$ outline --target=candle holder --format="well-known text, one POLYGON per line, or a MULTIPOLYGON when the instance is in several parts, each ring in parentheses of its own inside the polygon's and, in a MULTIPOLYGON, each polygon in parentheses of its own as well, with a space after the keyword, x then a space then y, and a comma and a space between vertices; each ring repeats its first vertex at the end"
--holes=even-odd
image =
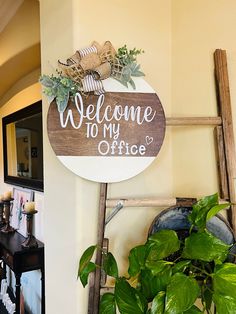
POLYGON ((15 231, 15 229, 11 226, 10 225, 10 219, 12 204, 13 198, 7 200, 3 200, 3 205, 5 220, 5 224, 3 228, 2 227, 1 232, 6 233, 11 233, 15 231))
POLYGON ((25 248, 33 248, 38 247, 38 244, 36 239, 32 234, 33 219, 33 215, 37 213, 38 211, 36 210, 34 210, 30 212, 22 211, 22 213, 26 215, 27 227, 27 236, 26 240, 22 243, 22 247, 25 248))
POLYGON ((5 227, 5 219, 3 217, 3 212, 4 204, 2 200, 0 202, 0 230, 4 225, 5 227))

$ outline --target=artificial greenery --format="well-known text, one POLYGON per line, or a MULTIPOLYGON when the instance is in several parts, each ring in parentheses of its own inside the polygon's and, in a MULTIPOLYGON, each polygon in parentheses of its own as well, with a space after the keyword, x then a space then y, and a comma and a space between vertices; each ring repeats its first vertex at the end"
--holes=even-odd
POLYGON ((132 48, 134 49, 128 50, 127 45, 122 46, 124 47, 118 48, 116 56, 118 57, 122 64, 127 65, 132 63, 136 63, 137 61, 137 56, 145 52, 141 49, 132 48))
MULTIPOLYGON (((50 75, 42 75, 39 80, 44 87, 43 91, 47 98, 50 104, 55 99, 59 112, 63 112, 66 108, 68 103, 69 97, 73 101, 74 97, 77 92, 83 91, 82 82, 78 83, 69 77, 63 75, 62 72, 57 71, 58 76, 50 75)), ((136 87, 132 77, 137 77, 144 76, 144 73, 140 71, 140 66, 137 62, 137 56, 145 51, 135 48, 131 50, 128 50, 126 45, 118 49, 117 53, 114 59, 109 61, 112 69, 111 73, 111 77, 117 80, 121 83, 128 88, 128 83, 135 89, 136 87)), ((86 75, 93 73, 93 69, 87 71, 83 74, 86 75)))
POLYGON ((126 45, 122 46, 124 47, 118 48, 116 56, 117 60, 118 59, 119 63, 122 67, 122 72, 117 75, 116 71, 112 71, 112 77, 113 77, 125 86, 128 87, 128 83, 131 85, 134 90, 136 87, 132 77, 138 77, 146 75, 144 73, 140 71, 140 66, 137 62, 137 56, 145 52, 141 49, 136 49, 136 48, 129 50, 128 49, 126 45))
MULTIPOLYGON (((227 261, 231 247, 210 233, 206 228, 206 222, 219 212, 223 208, 227 208, 229 204, 219 204, 218 195, 214 194, 201 199, 195 204, 188 218, 192 225, 185 240, 180 240, 175 230, 162 230, 150 236, 145 244, 132 248, 129 254, 129 261, 128 276, 124 277, 119 273, 116 261, 111 253, 103 252, 103 263, 102 268, 106 274, 115 278, 114 292, 103 294, 100 301, 100 314, 116 314, 118 309, 121 314, 184 314, 211 313, 212 303, 216 308, 216 314, 234 314, 236 307, 236 265, 227 261), (200 310, 195 304, 196 298, 200 298, 202 305, 200 310)), ((102 250, 96 246, 91 246, 85 251, 80 260, 78 275, 84 287, 87 285, 89 274, 99 266, 91 261, 95 250, 102 250)))
POLYGON ((44 87, 43 91, 46 96, 50 104, 55 98, 58 109, 59 112, 63 112, 66 108, 68 103, 68 101, 71 96, 73 101, 73 96, 81 89, 79 85, 74 81, 68 77, 63 76, 60 72, 58 77, 53 75, 50 76, 46 75, 42 75, 39 80, 44 87))

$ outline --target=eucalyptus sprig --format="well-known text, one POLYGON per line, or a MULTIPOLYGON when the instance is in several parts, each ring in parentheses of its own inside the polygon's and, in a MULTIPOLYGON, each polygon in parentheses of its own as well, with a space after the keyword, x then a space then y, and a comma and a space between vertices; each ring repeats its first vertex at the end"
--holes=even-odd
POLYGON ((46 95, 49 102, 50 103, 55 99, 58 109, 59 112, 63 112, 66 108, 68 103, 69 98, 75 96, 76 93, 81 90, 81 87, 74 81, 68 77, 63 76, 59 72, 59 76, 50 75, 42 75, 39 80, 42 85, 44 86, 43 91, 45 95, 46 95))
POLYGON ((145 76, 145 74, 140 70, 140 66, 137 62, 137 56, 145 52, 143 51, 145 50, 139 49, 134 48, 130 50, 129 51, 126 45, 122 46, 124 47, 118 48, 116 56, 116 58, 123 69, 119 75, 116 75, 112 76, 126 87, 128 88, 128 82, 132 87, 134 89, 136 88, 132 76, 134 77, 138 77, 145 76))
POLYGON ((127 45, 123 45, 125 46, 118 48, 116 56, 121 62, 123 65, 127 65, 138 62, 137 61, 137 56, 145 52, 141 49, 132 48, 134 49, 128 50, 127 45))

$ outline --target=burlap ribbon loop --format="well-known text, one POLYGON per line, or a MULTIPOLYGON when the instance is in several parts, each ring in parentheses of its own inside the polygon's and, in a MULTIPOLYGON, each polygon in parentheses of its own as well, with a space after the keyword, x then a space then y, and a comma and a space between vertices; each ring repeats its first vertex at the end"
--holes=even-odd
POLYGON ((81 59, 80 64, 80 65, 84 71, 89 71, 93 70, 100 65, 101 65, 101 60, 98 54, 93 52, 91 53, 86 55, 81 59))
POLYGON ((94 69, 93 73, 93 77, 97 80, 103 80, 111 76, 111 64, 109 62, 105 62, 107 63, 104 63, 100 65, 96 68, 94 69))
POLYGON ((63 71, 64 75, 68 76, 79 84, 83 89, 83 93, 89 92, 93 92, 98 95, 104 92, 102 80, 110 77, 112 70, 112 64, 115 58, 116 52, 110 41, 108 41, 102 46, 94 41, 90 47, 79 50, 74 55, 67 59, 66 63, 62 63, 61 61, 58 61, 60 69, 63 71))

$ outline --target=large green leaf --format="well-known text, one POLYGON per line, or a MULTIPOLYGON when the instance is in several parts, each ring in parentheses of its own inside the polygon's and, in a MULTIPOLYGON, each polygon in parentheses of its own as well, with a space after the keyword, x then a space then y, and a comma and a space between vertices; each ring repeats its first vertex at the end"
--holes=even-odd
POLYGON ((207 310, 210 310, 212 305, 212 290, 209 290, 206 286, 205 290, 202 291, 202 298, 205 304, 207 310))
POLYGON ((117 263, 112 253, 108 252, 108 253, 104 255, 103 260, 103 268, 107 275, 117 278, 118 276, 118 268, 117 263))
POLYGON ((215 304, 217 312, 217 314, 235 314, 236 312, 236 299, 229 296, 223 296, 219 294, 215 293, 213 295, 213 300, 215 304))
POLYGON ((201 199, 195 204, 193 206, 192 212, 188 217, 189 220, 192 224, 197 226, 199 230, 204 230, 206 227, 206 223, 207 215, 210 209, 215 206, 218 205, 218 193, 215 193, 215 194, 208 196, 205 197, 201 199))
POLYGON ((184 312, 182 313, 185 314, 198 314, 203 312, 199 309, 199 308, 194 305, 191 307, 191 308, 184 312))
POLYGON ((146 254, 147 252, 147 247, 144 245, 134 247, 130 252, 129 257, 129 267, 128 271, 129 275, 133 277, 136 276, 145 265, 146 254))
POLYGON ((179 250, 180 246, 180 242, 179 240, 176 232, 172 230, 162 230, 158 232, 149 237, 148 242, 151 246, 150 245, 150 250, 147 259, 149 261, 156 261, 167 257, 171 254, 179 250))
POLYGON ((154 314, 162 314, 164 313, 165 303, 165 293, 164 291, 160 291, 155 297, 153 300, 151 308, 151 312, 149 313, 154 314))
POLYGON ((165 310, 166 308, 165 314, 181 313, 185 311, 186 311, 192 307, 199 294, 200 290, 200 289, 196 280, 185 275, 184 274, 176 273, 171 279, 170 283, 167 287, 166 296, 166 305, 165 310))
POLYGON ((84 252, 81 257, 80 259, 79 266, 79 274, 83 269, 90 261, 94 253, 96 248, 98 247, 94 245, 89 247, 84 251, 84 252))
POLYGON ((135 77, 145 76, 145 74, 144 73, 140 71, 140 65, 134 62, 130 64, 129 67, 131 71, 131 75, 135 77))
POLYGON ((166 265, 171 264, 172 264, 172 263, 164 261, 165 260, 153 261, 149 261, 147 260, 145 265, 147 269, 151 270, 151 271, 154 276, 161 272, 165 269, 166 265))
POLYGON ((181 261, 175 264, 172 268, 172 273, 174 274, 180 272, 181 272, 181 273, 185 271, 185 270, 191 263, 191 261, 189 260, 183 260, 185 261, 181 261))
POLYGON ((159 273, 155 276, 154 276, 150 270, 146 269, 141 271, 139 278, 139 279, 141 286, 141 291, 146 298, 150 301, 152 301, 155 296, 161 291, 165 291, 167 286, 170 281, 172 273, 171 268, 168 264, 164 270, 159 273))
POLYGON ((236 265, 231 263, 227 263, 220 265, 216 266, 216 267, 213 278, 213 283, 214 291, 219 294, 232 297, 236 302, 236 265))
POLYGON ((120 278, 116 280, 115 291, 115 299, 119 310, 121 314, 142 314, 146 313, 147 309, 147 302, 145 298, 137 291, 132 287, 129 284, 125 279, 126 278, 120 278))
POLYGON ((206 221, 210 220, 213 217, 220 211, 230 206, 230 204, 229 203, 225 203, 223 204, 219 204, 214 206, 209 210, 207 214, 206 221))
POLYGON ((185 239, 185 246, 183 250, 182 256, 183 258, 192 259, 198 259, 204 261, 208 261, 208 262, 216 260, 224 261, 228 255, 229 247, 231 247, 227 245, 219 239, 215 237, 211 234, 206 231, 202 233, 192 233, 189 237, 185 239))
POLYGON ((89 274, 95 270, 96 269, 96 265, 94 263, 90 262, 85 266, 85 267, 82 272, 81 271, 79 278, 80 276, 80 280, 84 288, 86 286, 88 282, 88 278, 89 274))
POLYGON ((144 314, 145 312, 146 314, 146 312, 148 308, 148 303, 145 297, 141 292, 141 291, 134 289, 135 293, 135 297, 136 297, 137 304, 144 314))
POLYGON ((106 293, 102 295, 100 302, 99 310, 99 314, 116 314, 116 305, 115 298, 114 294, 110 293, 106 293))
POLYGON ((46 75, 42 75, 39 80, 41 84, 45 86, 46 87, 52 87, 54 83, 52 79, 48 76, 46 75))
POLYGON ((57 96, 53 95, 46 95, 48 103, 51 104, 51 103, 55 98, 57 96))
POLYGON ((68 92, 60 94, 60 95, 56 97, 56 101, 57 107, 59 112, 64 112, 67 106, 69 99, 69 90, 68 92))
POLYGON ((93 267, 89 264, 92 257, 93 257, 94 251, 95 251, 97 247, 96 245, 92 245, 85 250, 80 259, 79 264, 78 274, 77 278, 82 277, 86 278, 86 276, 89 270, 93 271, 94 269, 93 270, 91 269, 95 267, 93 267))

